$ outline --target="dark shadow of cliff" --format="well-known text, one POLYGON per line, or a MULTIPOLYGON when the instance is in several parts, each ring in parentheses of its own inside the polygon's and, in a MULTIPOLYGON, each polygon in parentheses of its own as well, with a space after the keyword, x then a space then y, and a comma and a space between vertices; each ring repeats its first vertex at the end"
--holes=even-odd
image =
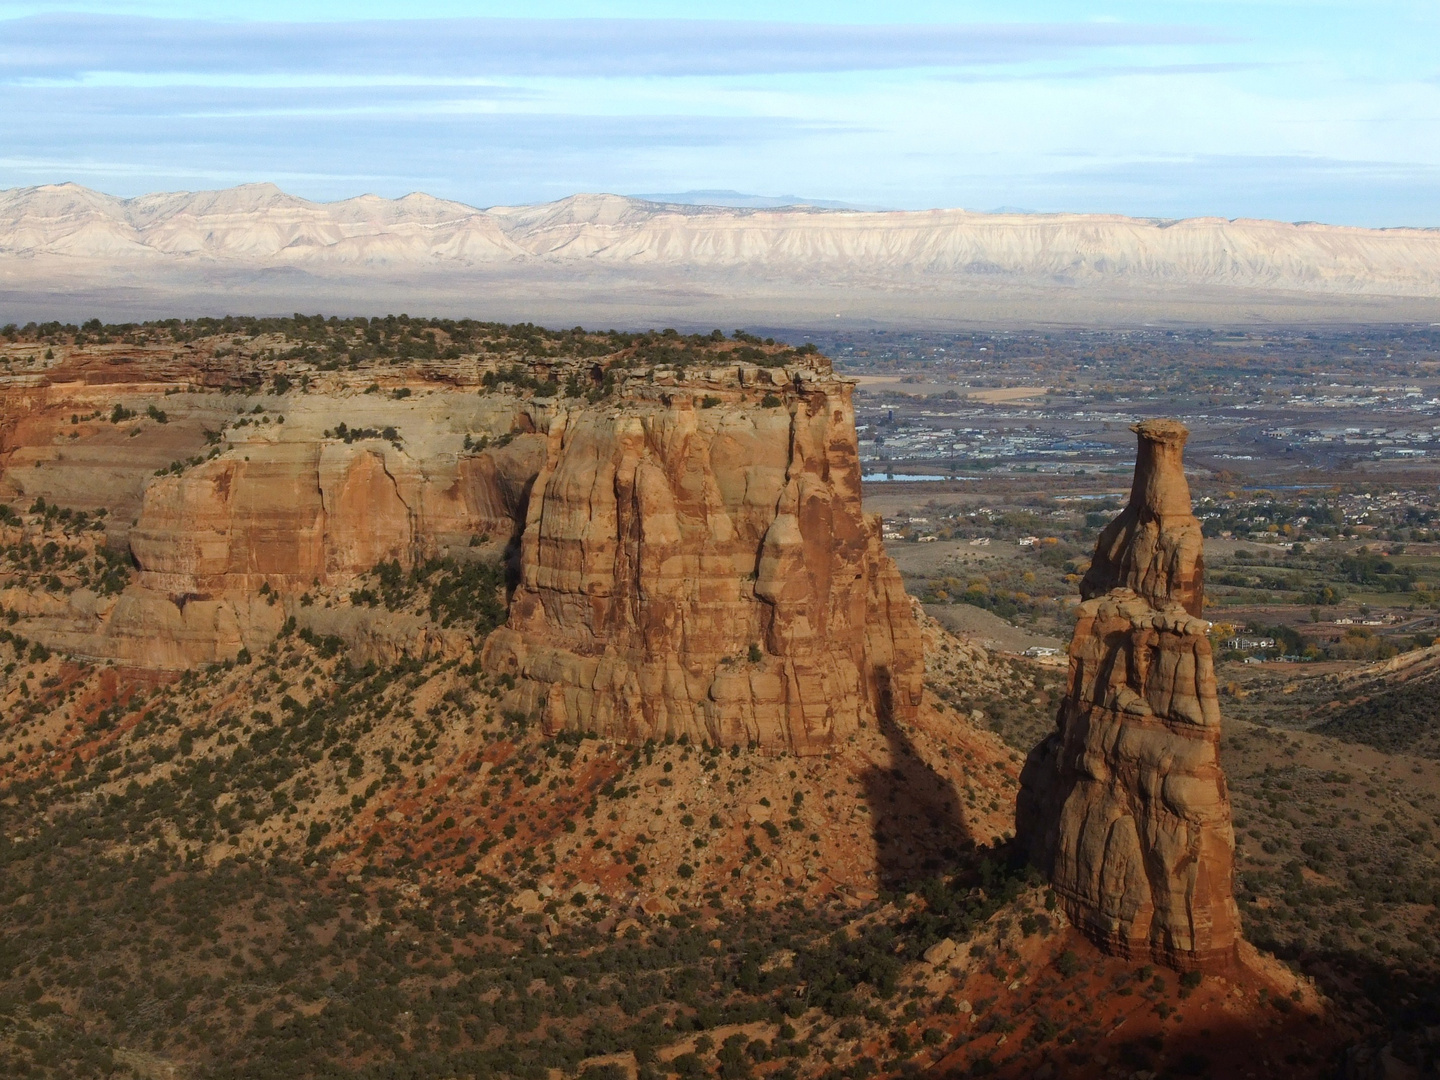
POLYGON ((917 750, 913 742, 895 720, 888 682, 882 682, 878 711, 880 730, 890 745, 891 767, 873 766, 860 775, 871 814, 879 888, 900 892, 923 880, 974 868, 990 847, 979 848, 972 829, 966 820, 963 801, 953 782, 932 768, 917 750))
POLYGON ((522 541, 527 520, 530 500, 538 477, 538 473, 524 480, 519 489, 513 505, 509 508, 511 521, 511 529, 501 555, 505 592, 505 600, 507 607, 522 579, 522 541))
POLYGON ((1435 959, 1385 957, 1348 948, 1314 949, 1264 939, 1264 933, 1250 937, 1258 946, 1314 980, 1319 989, 1339 1005, 1342 1013, 1356 1026, 1337 1076, 1362 1080, 1400 1075, 1440 1076, 1440 968, 1435 959), (1414 1074, 1396 1070, 1393 1063, 1387 1073, 1382 1056, 1415 1070, 1414 1074))
POLYGON ((507 607, 522 579, 522 541, 524 524, 523 517, 508 539, 502 553, 501 559, 505 592, 505 599, 507 607))

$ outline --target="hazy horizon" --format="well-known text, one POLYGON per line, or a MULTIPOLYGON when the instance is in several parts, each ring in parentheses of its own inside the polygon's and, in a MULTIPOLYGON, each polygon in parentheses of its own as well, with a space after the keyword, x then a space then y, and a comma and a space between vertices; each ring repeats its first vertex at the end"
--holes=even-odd
POLYGON ((1178 218, 1161 215, 1124 214, 1119 212, 1037 208, 1013 206, 982 207, 961 205, 906 207, 855 204, 796 195, 775 195, 727 190, 700 190, 665 193, 635 193, 615 191, 577 191, 534 203, 498 203, 480 204, 440 196, 419 189, 388 197, 370 189, 312 199, 273 181, 258 180, 220 187, 173 188, 123 194, 69 180, 0 187, 0 195, 69 186, 130 203, 150 197, 215 194, 242 188, 272 187, 284 195, 319 205, 332 205, 365 198, 378 198, 393 201, 413 196, 435 198, 485 212, 511 207, 550 205, 577 198, 612 197, 664 205, 701 208, 762 210, 773 209, 844 211, 859 213, 917 213, 929 211, 958 211, 985 216, 1104 216, 1132 218, 1138 221, 1175 221, 1197 219, 1272 221, 1292 225, 1321 225, 1340 228, 1438 230, 1440 225, 1363 226, 1345 222, 1310 219, 1254 218, 1248 214, 1228 218, 1223 214, 1199 213, 1178 218))

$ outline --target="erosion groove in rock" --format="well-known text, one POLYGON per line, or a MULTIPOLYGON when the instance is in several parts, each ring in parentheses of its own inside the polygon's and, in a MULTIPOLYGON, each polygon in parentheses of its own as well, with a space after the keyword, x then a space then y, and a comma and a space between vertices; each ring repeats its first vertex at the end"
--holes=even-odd
MULTIPOLYGON (((34 499, 105 514, 107 541, 134 565, 125 587, 48 592, 13 600, 28 636, 76 656, 169 671, 229 661, 267 646, 292 617, 298 630, 342 638, 358 662, 429 650, 450 654, 477 624, 438 627, 398 616, 363 579, 381 564, 407 571, 431 559, 508 561, 508 620, 483 653, 490 671, 515 680, 503 711, 541 718, 548 729, 592 730, 627 739, 673 736, 817 754, 862 726, 912 718, 922 694, 923 650, 899 574, 883 550, 878 522, 863 515, 851 386, 812 350, 704 337, 689 341, 690 365, 641 361, 621 341, 581 335, 580 356, 455 358, 406 373, 335 369, 281 360, 257 343, 247 365, 201 348, 183 357, 130 345, 62 358, 32 374, 0 381, 0 495, 24 508, 34 499)), ((677 352, 674 334, 649 345, 677 352)))
POLYGON ((550 426, 547 457, 531 493, 509 623, 493 635, 484 654, 490 671, 518 676, 514 707, 541 716, 548 730, 589 730, 635 739, 677 736, 817 754, 863 724, 911 716, 920 699, 924 658, 898 572, 883 551, 878 523, 861 512, 859 465, 849 383, 799 367, 791 371, 710 371, 683 387, 638 390, 624 409, 579 408, 561 413, 550 426))
POLYGON ((1193 517, 1180 463, 1187 430, 1176 421, 1152 420, 1136 425, 1139 447, 1131 503, 1103 532, 1083 588, 1070 655, 1069 685, 1052 734, 1031 752, 1024 768, 1017 810, 1017 835, 1052 881, 1071 920, 1103 948, 1129 957, 1146 956, 1180 970, 1219 970, 1233 963, 1239 938, 1238 912, 1233 896, 1233 834, 1228 793, 1219 758, 1220 719, 1207 624, 1199 616, 1204 597, 1200 523, 1193 517))

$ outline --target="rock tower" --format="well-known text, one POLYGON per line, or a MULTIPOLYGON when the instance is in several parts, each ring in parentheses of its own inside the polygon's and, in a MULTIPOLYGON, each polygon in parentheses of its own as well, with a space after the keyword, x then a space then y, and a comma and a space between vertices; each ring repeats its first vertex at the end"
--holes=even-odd
POLYGON ((672 736, 805 754, 822 753, 863 725, 913 717, 923 690, 923 645, 898 570, 883 550, 878 519, 863 515, 851 384, 824 372, 759 370, 691 375, 687 386, 634 387, 621 407, 582 407, 560 413, 549 427, 547 456, 530 492, 508 622, 487 640, 486 668, 517 681, 506 706, 540 718, 547 731, 580 730, 633 741, 672 736))
POLYGON ((1023 770, 1017 809, 1017 834, 1033 859, 1048 875, 1071 921, 1108 952, 1148 958, 1179 970, 1215 970, 1230 966, 1239 940, 1238 912, 1233 897, 1233 834, 1227 785, 1218 759, 1220 720, 1207 623, 1200 618, 1203 602, 1202 536, 1181 465, 1188 430, 1175 420, 1147 420, 1135 426, 1140 445, 1129 506, 1101 533, 1090 569, 1081 583, 1082 599, 1070 651, 1069 683, 1054 732, 1032 751, 1023 770))

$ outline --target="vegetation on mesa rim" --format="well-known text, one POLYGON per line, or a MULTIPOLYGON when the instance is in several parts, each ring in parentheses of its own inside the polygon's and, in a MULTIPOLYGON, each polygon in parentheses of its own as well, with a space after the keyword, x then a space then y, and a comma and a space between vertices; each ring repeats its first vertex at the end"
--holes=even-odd
MULTIPOLYGON (((813 343, 792 348, 736 329, 729 339, 718 329, 706 334, 681 334, 672 329, 642 332, 567 330, 551 330, 528 323, 515 324, 389 315, 382 318, 306 316, 298 313, 288 318, 226 317, 103 325, 97 318, 78 326, 56 322, 9 324, 0 329, 0 340, 46 346, 120 343, 134 345, 185 343, 223 336, 237 339, 221 349, 243 352, 247 342, 269 335, 294 344, 278 351, 273 343, 266 343, 275 359, 314 362, 321 370, 354 369, 366 362, 452 360, 471 355, 551 359, 596 359, 624 352, 635 363, 682 367, 705 360, 751 362, 766 366, 817 353, 813 343)), ((275 378, 276 393, 285 393, 295 384, 286 375, 275 378)))

